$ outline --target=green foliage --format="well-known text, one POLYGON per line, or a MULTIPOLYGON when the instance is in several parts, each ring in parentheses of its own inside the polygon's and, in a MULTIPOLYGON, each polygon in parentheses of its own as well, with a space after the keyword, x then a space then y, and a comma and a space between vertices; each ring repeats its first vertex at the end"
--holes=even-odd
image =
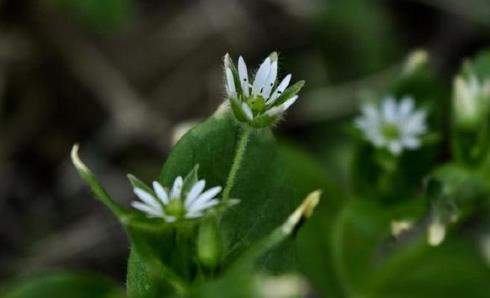
POLYGON ((391 258, 372 278, 368 297, 452 297, 487 297, 490 290, 489 280, 490 276, 490 269, 483 261, 476 248, 468 239, 457 237, 452 237, 439 247, 428 247, 426 243, 421 241, 407 245, 391 258))
MULTIPOLYGON (((251 244, 268 234, 293 210, 309 191, 319 188, 325 184, 320 170, 315 167, 309 159, 303 158, 301 162, 296 162, 291 149, 278 147, 269 129, 251 130, 237 123, 230 114, 220 114, 214 116, 188 133, 175 147, 165 164, 162 171, 161 180, 163 184, 169 184, 178 174, 188 172, 195 164, 199 164, 201 173, 205 173, 206 180, 212 185, 225 185, 223 201, 234 197, 240 199, 240 203, 227 211, 220 223, 225 239, 225 263, 230 262, 251 244), (233 166, 237 161, 238 146, 242 143, 245 137, 246 147, 243 153, 237 172, 233 173, 233 166), (227 188, 231 188, 228 198, 226 192, 227 188), (320 176, 315 175, 320 172, 320 176)), ((287 263, 288 257, 281 261, 287 263)))
MULTIPOLYGON (((76 145, 72 152, 72 159, 81 176, 91 188, 96 198, 112 210, 126 230, 131 246, 127 275, 127 295, 136 298, 177 297, 260 297, 259 283, 254 274, 278 274, 297 270, 307 276, 312 286, 324 297, 486 297, 490 290, 490 268, 484 261, 476 242, 490 213, 490 162, 486 150, 476 164, 457 158, 442 163, 436 158, 442 138, 446 135, 442 113, 436 111, 446 93, 428 67, 427 54, 421 50, 410 56, 385 93, 399 97, 412 96, 429 112, 428 125, 430 133, 426 134, 421 144, 397 155, 359 139, 351 145, 357 150, 347 151, 352 162, 351 176, 343 188, 330 184, 324 171, 307 155, 290 144, 278 143, 268 127, 259 129, 242 121, 237 104, 223 105, 214 115, 185 134, 175 146, 162 168, 159 181, 164 186, 170 187, 178 176, 185 177, 181 187, 186 195, 201 177, 210 185, 223 186, 217 206, 197 219, 179 217, 174 221, 167 221, 163 218, 149 218, 140 212, 122 207, 113 200, 78 156, 76 145), (473 231, 478 237, 470 238, 467 232, 468 224, 478 226, 473 231), (325 198, 319 203, 320 191, 310 193, 315 189, 321 189, 325 198)), ((60 280, 82 293, 93 280, 82 282, 72 277, 60 280)), ((154 195, 154 190, 134 176, 128 175, 131 185, 154 195)), ((474 67, 481 77, 490 58, 481 55, 474 67)), ((66 291, 56 280, 38 282, 49 290, 66 291)), ((302 87, 302 82, 289 88, 294 93, 302 87)), ((455 129, 450 136, 457 141, 460 136, 455 129)), ((477 145, 469 143, 469 149, 477 145)))
MULTIPOLYGON (((192 295, 195 288, 203 287, 201 295, 207 291, 218 291, 227 280, 251 278, 256 262, 263 268, 282 270, 290 269, 294 262, 294 248, 291 243, 282 245, 280 249, 269 251, 282 242, 293 232, 297 231, 296 225, 303 222, 303 218, 309 217, 312 207, 305 203, 281 227, 281 224, 311 190, 322 187, 325 183, 323 172, 307 157, 297 150, 283 145, 277 145, 269 129, 255 130, 236 121, 229 111, 220 111, 205 122, 197 126, 184 136, 174 148, 162 170, 160 181, 163 185, 171 185, 177 176, 187 175, 183 185, 184 191, 197 181, 197 165, 199 165, 199 176, 205 177, 207 185, 220 185, 224 187, 221 200, 224 206, 201 220, 178 221, 169 224, 159 219, 146 218, 137 212, 126 210, 113 201, 103 189, 90 171, 78 158, 76 146, 71 155, 81 175, 91 187, 97 198, 110 208, 125 227, 131 243, 131 253, 128 265, 127 285, 129 297, 159 297, 163 295, 192 295), (205 282, 213 280, 210 284, 205 282)), ((130 175, 129 178, 133 186, 152 192, 143 182, 130 175)))
POLYGON ((454 156, 457 161, 468 166, 477 167, 487 158, 489 146, 490 126, 490 52, 486 51, 478 55, 473 63, 468 61, 464 64, 458 76, 454 79, 453 98, 453 121, 451 129, 452 138, 451 142, 454 156))
POLYGON ((30 278, 14 282, 5 289, 0 291, 0 296, 4 298, 35 298, 58 297, 83 298, 121 298, 125 297, 124 291, 116 283, 109 279, 93 274, 61 273, 48 273, 38 275, 30 278))

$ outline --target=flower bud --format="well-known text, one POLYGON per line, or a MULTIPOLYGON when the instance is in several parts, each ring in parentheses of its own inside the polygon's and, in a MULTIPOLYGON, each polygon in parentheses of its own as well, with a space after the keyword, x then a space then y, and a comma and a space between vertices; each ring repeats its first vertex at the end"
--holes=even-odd
POLYGON ((216 221, 211 219, 202 223, 200 227, 197 242, 197 246, 198 258, 201 264, 209 268, 214 268, 220 261, 222 252, 221 247, 221 242, 220 233, 216 221))
POLYGON ((446 226, 438 219, 429 224, 427 236, 428 244, 431 246, 438 246, 443 242, 446 235, 446 226))
POLYGON ((488 108, 488 102, 490 99, 490 81, 488 81, 484 84, 481 84, 477 77, 473 74, 471 74, 466 78, 461 76, 457 76, 454 81, 453 106, 454 118, 455 124, 461 128, 466 129, 479 128, 486 119, 488 108))
POLYGON ((488 138, 490 134, 489 117, 490 89, 490 80, 486 80, 483 84, 469 67, 464 70, 462 75, 456 77, 454 81, 453 100, 453 136, 452 140, 453 144, 453 148, 456 159, 465 164, 475 166, 481 163, 488 151, 488 147, 489 143, 488 138))

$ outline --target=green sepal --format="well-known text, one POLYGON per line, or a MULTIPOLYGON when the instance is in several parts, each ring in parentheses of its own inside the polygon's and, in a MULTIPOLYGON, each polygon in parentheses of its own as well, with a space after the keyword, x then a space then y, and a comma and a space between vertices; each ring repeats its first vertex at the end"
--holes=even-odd
POLYGON ((277 106, 283 103, 295 95, 302 89, 305 84, 305 80, 301 80, 286 89, 276 100, 272 105, 273 106, 277 106))
POLYGON ((254 118, 253 122, 250 123, 251 126, 255 128, 261 128, 268 127, 276 123, 279 118, 278 116, 274 116, 272 117, 266 114, 262 114, 254 118))
POLYGON ((132 174, 128 174, 127 177, 131 184, 133 188, 139 188, 151 194, 155 194, 154 193, 153 189, 149 186, 133 175, 132 174))
POLYGON ((246 117, 241 107, 240 108, 240 103, 237 99, 233 98, 230 98, 229 100, 231 108, 233 112, 233 113, 238 120, 242 122, 246 122, 249 123, 249 121, 246 117))
POLYGON ((198 176, 199 164, 195 165, 193 169, 188 173, 184 179, 183 183, 182 190, 183 197, 185 197, 185 193, 186 195, 191 189, 198 181, 199 177, 198 176))

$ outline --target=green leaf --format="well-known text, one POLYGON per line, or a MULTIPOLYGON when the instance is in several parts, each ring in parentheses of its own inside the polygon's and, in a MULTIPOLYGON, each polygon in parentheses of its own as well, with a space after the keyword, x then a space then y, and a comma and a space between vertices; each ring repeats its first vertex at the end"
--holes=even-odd
MULTIPOLYGON (((171 290, 180 293, 187 287, 185 280, 191 273, 192 269, 190 265, 191 252, 193 243, 190 241, 195 233, 195 227, 193 223, 185 223, 181 225, 170 224, 161 219, 149 218, 135 211, 126 209, 114 201, 104 189, 90 170, 80 159, 78 155, 78 145, 74 145, 71 153, 72 161, 80 175, 90 187, 96 198, 109 208, 119 220, 127 232, 131 245, 131 255, 128 264, 128 292, 133 293, 132 297, 156 297, 171 290), (183 235, 177 237, 178 232, 183 235)), ((147 185, 130 174, 128 177, 133 186, 142 188, 154 192, 147 185)))
POLYGON ((469 239, 455 236, 448 239, 441 245, 437 247, 430 247, 426 244, 425 239, 420 239, 404 247, 371 277, 371 281, 365 297, 407 298, 428 297, 440 298, 451 297, 470 297, 479 298, 487 297, 490 290, 490 269, 484 262, 474 245, 469 239))
POLYGON ((487 49, 482 51, 476 56, 474 61, 471 66, 472 66, 472 68, 480 79, 490 78, 490 50, 487 49))
POLYGON ((90 187, 95 197, 110 209, 118 218, 121 222, 125 222, 128 216, 129 216, 129 212, 123 207, 114 201, 105 190, 91 171, 80 159, 78 153, 79 148, 78 144, 73 146, 71 153, 71 157, 72 161, 81 177, 90 187))
POLYGON ((14 282, 5 289, 0 291, 0 296, 4 298, 35 298, 58 297, 83 298, 121 298, 125 297, 124 291, 113 281, 107 278, 94 274, 70 273, 43 273, 36 276, 14 282))
POLYGON ((139 179, 133 175, 132 174, 128 174, 127 176, 133 188, 139 188, 151 194, 155 194, 154 193, 153 189, 139 179))
POLYGON ((251 297, 260 297, 255 284, 253 275, 255 266, 258 258, 271 249, 277 246, 288 238, 295 234, 300 227, 312 214, 320 199, 321 191, 316 191, 311 193, 305 198, 303 202, 287 219, 283 224, 276 228, 269 234, 252 246, 226 271, 224 275, 217 279, 209 282, 197 285, 191 292, 190 297, 242 297, 246 298, 251 297))
MULTIPOLYGON (((225 208, 239 199, 240 203, 221 216, 219 221, 220 237, 223 241, 223 261, 212 275, 222 272, 237 262, 262 240, 273 232, 280 223, 284 221, 295 208, 303 197, 312 190, 320 188, 325 184, 324 173, 312 161, 297 150, 286 146, 278 146, 269 129, 255 129, 237 122, 230 111, 222 111, 194 128, 183 137, 174 148, 163 168, 160 181, 165 186, 171 185, 176 177, 185 175, 194 169, 188 179, 196 179, 197 165, 199 165, 199 177, 206 180, 207 185, 220 185, 224 187, 221 200, 225 208)), ((125 227, 131 243, 131 252, 127 277, 128 291, 132 297, 159 297, 170 293, 179 294, 185 293, 190 284, 208 275, 199 265, 196 243, 199 220, 169 224, 159 219, 149 219, 137 212, 126 210, 113 201, 98 182, 92 173, 80 160, 75 145, 72 155, 73 161, 82 177, 91 187, 98 199, 110 208, 118 216, 125 227)), ((294 248, 290 242, 262 256, 262 252, 255 254, 261 257, 260 266, 278 270, 284 270, 290 268, 294 262, 294 248)), ((144 183, 131 176, 132 185, 149 188, 144 183)))
MULTIPOLYGON (((369 282, 368 278, 382 258, 382 253, 388 253, 387 247, 393 244, 394 239, 391 235, 390 226, 392 220, 416 220, 424 214, 425 201, 419 199, 393 208, 383 208, 374 201, 355 199, 340 205, 342 200, 328 204, 330 196, 326 195, 322 201, 324 205, 320 205, 314 217, 306 226, 298 242, 300 246, 300 253, 303 271, 306 273, 316 290, 325 296, 330 295, 334 297, 353 297, 362 293, 362 288, 369 282)), ((332 195, 345 196, 337 191, 332 195)))
MULTIPOLYGON (((231 262, 239 256, 241 252, 259 239, 270 233, 294 208, 302 197, 312 190, 320 187, 325 183, 320 176, 312 176, 288 158, 288 151, 278 147, 275 142, 269 129, 260 129, 256 130, 238 123, 228 111, 214 116, 192 130, 180 140, 170 155, 163 168, 161 178, 163 184, 169 184, 177 176, 188 172, 194 165, 199 164, 201 177, 205 178, 209 185, 220 185, 224 187, 223 196, 224 201, 234 198, 241 199, 240 203, 225 214, 221 220, 220 226, 224 233, 225 245, 225 263, 231 262)), ((283 264, 287 264, 292 260, 291 249, 285 249, 289 256, 284 255, 283 264)), ((275 261, 268 259, 267 263, 275 261)))

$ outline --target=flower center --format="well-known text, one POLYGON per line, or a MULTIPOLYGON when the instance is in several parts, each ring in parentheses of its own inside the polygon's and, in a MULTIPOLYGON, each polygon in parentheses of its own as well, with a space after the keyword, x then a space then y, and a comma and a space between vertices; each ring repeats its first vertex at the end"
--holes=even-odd
POLYGON ((395 124, 389 123, 385 123, 382 127, 381 131, 382 131, 383 136, 388 140, 394 140, 399 138, 400 137, 400 133, 398 128, 395 124))
POLYGON ((265 111, 266 106, 265 99, 260 95, 255 95, 257 96, 252 96, 247 99, 247 103, 254 113, 255 114, 265 111))
POLYGON ((181 199, 173 199, 166 205, 165 206, 165 213, 170 216, 175 216, 173 217, 179 218, 183 217, 185 214, 185 208, 181 199))

